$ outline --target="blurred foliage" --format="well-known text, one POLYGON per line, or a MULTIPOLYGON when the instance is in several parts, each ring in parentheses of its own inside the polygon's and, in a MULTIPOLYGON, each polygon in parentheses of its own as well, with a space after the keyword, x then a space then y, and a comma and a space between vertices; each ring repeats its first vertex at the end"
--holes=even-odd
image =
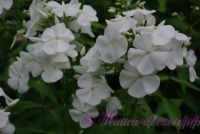
MULTIPOLYGON (((7 82, 9 65, 15 60, 20 51, 24 50, 27 45, 27 41, 19 38, 14 48, 10 49, 14 37, 17 31, 22 28, 22 21, 28 19, 23 10, 28 8, 32 0, 14 0, 14 4, 11 9, 0 16, 0 81, 0 86, 5 89, 7 94, 13 98, 20 98, 21 101, 15 106, 11 108, 11 121, 16 127, 16 134, 95 134, 93 133, 100 134, 133 134, 158 134, 175 134, 179 133, 184 134, 196 134, 200 133, 199 127, 194 129, 195 130, 187 129, 180 130, 175 127, 152 127, 130 126, 104 126, 100 117, 91 128, 83 130, 70 118, 68 111, 71 107, 72 95, 75 91, 77 87, 76 82, 73 78, 73 70, 66 71, 64 78, 55 84, 46 84, 41 81, 40 78, 32 79, 29 84, 31 88, 27 93, 20 95, 8 87, 7 82)), ((179 118, 188 115, 200 114, 200 109, 199 105, 200 101, 200 80, 192 84, 188 82, 188 70, 185 68, 179 68, 178 71, 172 72, 166 69, 166 73, 170 76, 161 76, 162 81, 160 89, 154 94, 138 100, 131 97, 118 86, 115 85, 117 76, 110 76, 110 86, 114 88, 121 101, 124 106, 119 115, 122 117, 127 117, 148 118, 154 113, 162 117, 179 118)), ((146 0, 146 9, 157 9, 156 16, 158 23, 166 19, 166 23, 172 25, 181 32, 185 33, 192 37, 192 47, 196 52, 198 59, 200 59, 200 10, 197 9, 200 7, 200 0, 146 0)), ((97 11, 100 22, 92 24, 96 35, 102 34, 105 23, 104 20, 112 18, 113 16, 107 12, 110 7, 114 7, 115 0, 81 0, 81 2, 93 6, 97 11)), ((78 40, 83 43, 91 45, 96 41, 84 36, 78 40)), ((199 60, 196 66, 197 74, 200 74, 200 63, 199 60)), ((106 111, 100 104, 99 108, 101 112, 106 111)))

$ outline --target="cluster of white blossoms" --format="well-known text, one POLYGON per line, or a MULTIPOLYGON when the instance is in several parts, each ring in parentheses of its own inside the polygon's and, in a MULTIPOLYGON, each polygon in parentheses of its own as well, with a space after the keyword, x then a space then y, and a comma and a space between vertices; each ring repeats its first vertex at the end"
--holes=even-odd
POLYGON ((40 25, 42 21, 46 19, 46 17, 47 19, 49 14, 54 14, 57 18, 62 20, 66 18, 66 17, 71 19, 70 20, 67 25, 69 29, 75 32, 78 32, 80 29, 81 33, 84 33, 90 35, 88 36, 94 37, 94 35, 92 32, 91 27, 91 23, 93 22, 97 22, 98 20, 96 11, 90 6, 88 5, 83 5, 82 9, 81 6, 81 2, 80 4, 78 0, 71 0, 70 3, 65 4, 63 1, 62 4, 61 4, 55 1, 51 1, 47 3, 46 4, 45 0, 33 0, 33 1, 29 9, 30 19, 29 21, 25 22, 24 23, 24 24, 27 29, 25 36, 27 37, 31 37, 36 35, 37 33, 37 31, 43 31, 43 30, 40 25))
POLYGON ((97 21, 96 12, 93 8, 87 5, 83 5, 82 9, 80 4, 77 0, 73 0, 67 4, 64 3, 60 4, 54 1, 47 2, 39 0, 34 0, 29 8, 30 20, 24 23, 26 29, 24 32, 24 36, 32 42, 27 46, 27 52, 20 52, 20 54, 16 61, 9 67, 9 76, 8 83, 11 88, 18 91, 20 93, 26 92, 29 88, 28 81, 29 83, 30 74, 34 77, 41 76, 42 80, 47 83, 53 83, 59 81, 63 76, 63 71, 71 68, 71 62, 75 60, 78 55, 78 51, 77 46, 79 45, 75 38, 76 33, 80 32, 85 33, 92 37, 95 37, 91 30, 91 23, 97 21), (46 28, 42 28, 41 24, 51 16, 54 18, 51 26, 46 28), (64 21, 67 17, 68 22, 64 21))
POLYGON ((11 107, 12 106, 16 104, 19 100, 17 99, 14 100, 7 96, 1 87, 0 88, 0 97, 3 97, 5 100, 5 102, 7 105, 8 106, 4 108, 0 107, 0 133, 7 134, 13 134, 15 130, 15 127, 10 123, 9 118, 10 112, 8 112, 6 111, 7 107, 11 107))
POLYGON ((2 14, 4 10, 9 10, 13 4, 13 0, 0 0, 0 16, 2 14))
POLYGON ((155 17, 153 16, 154 10, 150 11, 143 8, 139 8, 129 11, 123 12, 122 15, 117 15, 116 18, 106 21, 107 25, 105 29, 104 34, 97 37, 96 42, 84 56, 85 47, 80 48, 76 40, 76 33, 80 32, 94 38, 90 23, 98 21, 97 14, 95 10, 90 5, 81 5, 77 0, 73 0, 69 3, 59 3, 55 1, 46 2, 39 0, 34 0, 29 9, 30 21, 24 21, 25 30, 24 34, 31 42, 27 47, 27 52, 21 52, 17 60, 9 68, 9 76, 8 83, 10 87, 16 90, 20 93, 26 92, 29 88, 28 84, 30 74, 34 77, 41 76, 42 80, 47 83, 55 83, 63 77, 63 71, 73 67, 77 74, 73 76, 78 82, 78 87, 73 98, 73 108, 68 111, 74 121, 79 123, 82 128, 90 127, 94 122, 93 118, 96 118, 99 114, 97 108, 102 102, 106 102, 106 114, 111 117, 115 116, 122 107, 120 100, 116 97, 114 92, 107 82, 106 77, 107 74, 119 74, 119 82, 121 87, 128 90, 128 94, 136 98, 140 98, 153 93, 160 87, 160 78, 157 73, 167 68, 173 70, 180 66, 186 64, 189 69, 189 75, 190 81, 194 82, 198 77, 196 74, 194 67, 197 60, 193 50, 186 50, 190 44, 190 38, 183 34, 175 30, 173 26, 169 25, 165 25, 164 21, 157 25, 155 17), (53 16, 53 24, 45 29, 41 24, 47 20, 51 24, 48 19, 53 16), (80 50, 80 65, 76 65, 72 64, 78 56, 80 50))
POLYGON ((97 39, 95 45, 87 52, 85 56, 80 59, 80 66, 74 66, 75 71, 78 73, 75 77, 78 81, 78 85, 79 89, 76 91, 73 104, 74 109, 70 109, 70 114, 73 120, 79 123, 83 129, 92 125, 93 121, 92 119, 98 116, 98 114, 96 106, 100 104, 103 100, 107 101, 106 112, 108 116, 115 116, 122 107, 120 100, 114 96, 114 92, 109 86, 106 81, 106 74, 115 73, 119 74, 119 82, 123 89, 128 89, 128 94, 136 98, 140 98, 153 93, 160 87, 160 77, 156 73, 165 69, 174 70, 178 67, 187 64, 186 66, 189 67, 189 76, 191 82, 194 82, 198 78, 194 69, 195 64, 197 59, 193 50, 187 50, 187 48, 190 44, 190 37, 187 37, 186 35, 175 30, 173 26, 169 25, 165 25, 164 21, 156 26, 156 20, 152 13, 156 12, 138 8, 134 10, 123 12, 123 15, 107 21, 107 27, 105 28, 104 35, 100 35, 97 39), (111 68, 107 69, 110 66, 118 66, 115 64, 124 64, 124 69, 119 70, 116 72, 116 70, 111 68))

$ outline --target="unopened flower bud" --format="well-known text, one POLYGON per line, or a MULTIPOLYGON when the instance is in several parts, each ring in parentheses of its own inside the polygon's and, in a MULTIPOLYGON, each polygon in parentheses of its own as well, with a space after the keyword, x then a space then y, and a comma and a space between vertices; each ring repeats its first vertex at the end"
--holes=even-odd
POLYGON ((199 6, 196 6, 195 9, 196 10, 198 11, 199 10, 199 6))
POLYGON ((85 46, 83 46, 80 52, 80 55, 83 56, 84 56, 86 51, 85 46))
POLYGON ((108 11, 108 12, 113 13, 117 12, 115 11, 117 10, 113 7, 110 7, 108 11))
POLYGON ((141 7, 145 5, 147 3, 144 1, 140 3, 139 4, 140 8, 141 7))
POLYGON ((120 5, 120 2, 115 2, 115 5, 120 5))
POLYGON ((178 13, 177 12, 173 12, 172 15, 173 16, 178 16, 178 13))

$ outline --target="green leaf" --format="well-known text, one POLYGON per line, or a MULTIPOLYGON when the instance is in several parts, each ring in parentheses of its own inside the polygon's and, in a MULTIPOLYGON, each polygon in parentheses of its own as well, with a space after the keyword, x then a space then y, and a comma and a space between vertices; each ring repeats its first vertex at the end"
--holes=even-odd
POLYGON ((152 111, 147 102, 145 99, 139 99, 138 102, 138 104, 142 111, 142 114, 147 118, 152 116, 152 111))
POLYGON ((162 104, 160 104, 164 107, 163 108, 170 118, 175 119, 182 117, 181 116, 181 112, 179 108, 179 105, 177 105, 177 102, 172 100, 168 100, 162 97, 162 104))
POLYGON ((11 111, 13 115, 19 115, 26 111, 27 110, 39 108, 40 108, 44 107, 39 103, 31 101, 24 101, 22 100, 20 101, 14 106, 10 108, 11 111))

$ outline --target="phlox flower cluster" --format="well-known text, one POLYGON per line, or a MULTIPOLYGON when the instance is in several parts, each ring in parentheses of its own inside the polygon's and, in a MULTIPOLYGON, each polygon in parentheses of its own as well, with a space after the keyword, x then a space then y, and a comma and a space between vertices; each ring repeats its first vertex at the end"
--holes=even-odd
MULTIPOLYGON (((158 25, 154 16, 155 10, 147 10, 144 8, 137 8, 132 10, 126 11, 110 20, 106 20, 106 25, 103 35, 98 36, 94 45, 89 48, 81 44, 76 40, 77 34, 86 34, 92 38, 96 37, 92 31, 91 24, 98 21, 97 14, 95 10, 90 5, 83 5, 77 0, 72 0, 68 3, 59 3, 55 1, 46 2, 39 0, 34 0, 31 5, 28 11, 30 16, 30 20, 24 22, 24 35, 30 42, 25 51, 20 52, 19 56, 16 61, 11 64, 9 68, 9 75, 8 84, 12 89, 16 90, 20 93, 25 93, 29 88, 28 84, 30 76, 35 77, 41 76, 42 80, 47 83, 53 83, 62 79, 65 70, 70 69, 74 69, 76 73, 74 77, 77 81, 78 88, 73 96, 72 108, 68 111, 74 121, 79 123, 82 128, 90 127, 94 123, 93 118, 98 117, 99 113, 97 108, 102 102, 106 102, 106 113, 111 117, 118 114, 118 110, 122 109, 122 105, 119 98, 115 94, 115 89, 112 89, 106 78, 107 74, 119 74, 118 81, 123 89, 126 89, 129 95, 136 98, 140 98, 153 93, 160 87, 160 76, 157 74, 165 69, 174 70, 181 66, 185 66, 189 68, 189 81, 194 82, 198 77, 194 69, 197 59, 193 50, 188 49, 191 38, 178 31, 172 26, 165 23, 165 20, 158 25), (53 24, 44 28, 44 21, 53 18, 53 24), (75 62, 80 56, 79 65, 75 65, 75 62)), ((8 122, 8 113, 2 111, 2 117, 0 112, 0 117, 6 121, 0 124, 0 128, 5 127, 8 122)), ((7 6, 0 6, 0 11, 7 8, 7 6)))
POLYGON ((105 29, 104 34, 97 37, 96 42, 93 47, 89 49, 85 56, 80 59, 80 66, 74 66, 76 73, 75 78, 78 79, 78 88, 76 91, 73 104, 74 109, 69 110, 73 120, 79 123, 82 128, 91 126, 93 122, 92 119, 98 116, 97 107, 104 99, 107 102, 106 113, 111 116, 115 116, 120 109, 122 109, 122 105, 119 99, 114 94, 114 90, 107 84, 106 75, 111 72, 114 73, 119 73, 119 82, 122 88, 127 89, 129 95, 136 98, 140 98, 153 93, 160 87, 160 78, 157 73, 165 69, 173 70, 177 69, 177 67, 185 65, 189 68, 189 78, 191 82, 194 82, 198 77, 195 72, 194 67, 197 59, 193 50, 188 50, 187 48, 190 44, 190 37, 178 31, 171 25, 165 25, 165 20, 158 25, 156 25, 156 18, 153 16, 154 10, 150 11, 145 9, 138 8, 130 11, 123 12, 123 15, 107 21, 107 26, 105 29), (118 66, 115 64, 123 64, 125 68, 121 68, 116 71, 115 69, 106 69, 110 66, 118 66), (77 108, 76 104, 81 107, 82 108, 77 108))

